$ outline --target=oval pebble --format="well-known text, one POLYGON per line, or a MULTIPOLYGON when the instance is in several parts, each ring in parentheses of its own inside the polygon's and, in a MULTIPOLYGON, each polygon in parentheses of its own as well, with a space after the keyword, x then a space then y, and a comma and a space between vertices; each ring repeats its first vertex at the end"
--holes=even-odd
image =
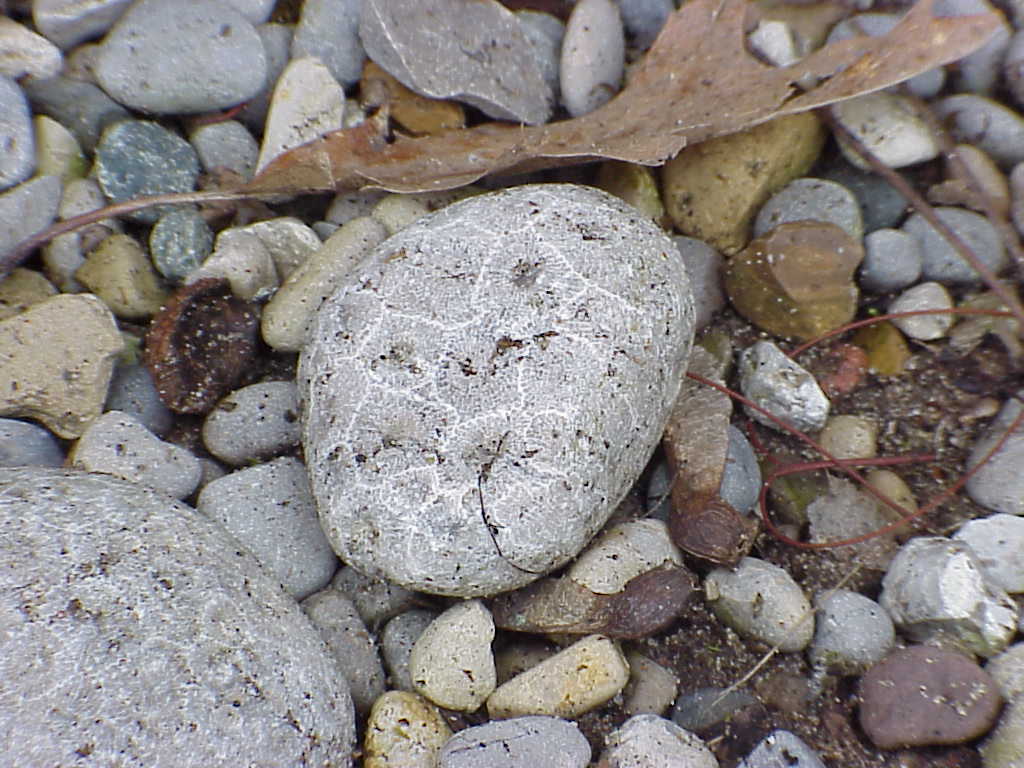
POLYGON ((191 207, 183 207, 164 214, 159 218, 150 232, 149 241, 150 256, 158 272, 165 278, 175 284, 184 280, 186 276, 199 267, 211 253, 214 240, 212 230, 197 210, 191 207))
POLYGON ((89 253, 81 267, 75 272, 75 277, 93 293, 103 300, 116 316, 130 320, 147 320, 159 311, 167 298, 167 294, 151 261, 137 240, 126 234, 111 234, 89 253))
POLYGON ((216 238, 213 252, 200 267, 190 272, 185 281, 188 286, 206 278, 222 278, 228 281, 234 296, 247 301, 264 299, 272 295, 279 285, 279 278, 273 258, 258 236, 241 228, 230 228, 221 231, 216 238))
POLYGON ((441 748, 454 735, 441 713, 436 707, 418 695, 403 691, 388 691, 378 698, 373 706, 366 724, 366 733, 363 749, 363 768, 437 768, 441 748))
POLYGON ((609 768, 718 768, 718 760, 701 739, 694 734, 681 728, 671 721, 652 714, 640 714, 632 717, 608 735, 601 763, 609 768))
POLYGON ((661 520, 641 519, 617 525, 601 534, 580 555, 566 573, 570 579, 597 594, 611 595, 621 592, 630 580, 641 574, 666 564, 683 565, 681 554, 670 539, 667 525, 661 520))
POLYGON ((981 756, 983 768, 1019 768, 1024 758, 1024 698, 1017 698, 1009 703, 1001 716, 997 727, 980 745, 978 749, 981 756))
MULTIPOLYGON (((951 244, 920 214, 915 213, 904 223, 902 230, 916 239, 922 255, 922 274, 924 279, 950 284, 968 284, 980 281, 981 277, 959 254, 951 244)), ((975 212, 959 208, 939 207, 934 210, 940 220, 962 239, 984 266, 993 272, 998 272, 1006 264, 1006 254, 1000 236, 988 219, 975 212)))
POLYGON ((968 459, 967 468, 975 470, 965 487, 972 500, 985 507, 1000 512, 1016 515, 1024 515, 1024 472, 1019 471, 1024 464, 1024 424, 1018 425, 996 453, 991 456, 982 467, 977 466, 1009 429, 1021 413, 1022 407, 1020 400, 1011 398, 1006 401, 995 419, 974 446, 968 459))
POLYGON ((853 238, 859 240, 863 235, 863 226, 860 208, 857 200, 851 192, 836 182, 817 178, 803 177, 794 180, 773 195, 759 210, 754 222, 753 237, 760 237, 782 223, 809 220, 832 223, 840 227, 853 238))
POLYGON ((1003 168, 1009 168, 1024 160, 1024 120, 1019 113, 989 98, 973 94, 959 94, 938 100, 933 105, 936 114, 943 119, 957 142, 972 144, 984 151, 1003 168))
POLYGON ((1018 698, 1024 691, 1024 642, 1019 642, 1012 645, 1002 652, 989 659, 985 666, 985 671, 992 676, 999 688, 1001 694, 1008 702, 1018 698))
POLYGON ((145 366, 138 363, 116 365, 105 404, 105 410, 123 412, 132 416, 156 436, 161 437, 172 429, 174 416, 161 400, 149 371, 145 366))
POLYGON ((701 330, 709 325, 714 314, 724 308, 726 300, 722 282, 722 272, 724 261, 722 254, 701 240, 684 236, 672 236, 686 267, 692 286, 696 309, 695 328, 701 330))
POLYGON ((565 28, 560 65, 560 90, 562 103, 573 118, 590 112, 606 103, 618 93, 623 75, 625 60, 625 42, 621 15, 613 0, 580 0, 574 7, 565 28))
MULTIPOLYGON (((822 429, 829 414, 829 401, 812 375, 789 358, 773 343, 761 340, 740 354, 739 369, 741 390, 748 399, 781 420, 802 431, 812 432, 822 429)), ((774 429, 782 429, 758 411, 748 407, 747 412, 750 417, 774 429)))
POLYGON ((550 89, 555 100, 560 100, 560 83, 559 76, 560 54, 565 27, 562 21, 549 13, 524 9, 516 12, 524 36, 532 50, 542 78, 550 89))
POLYGON ((893 647, 895 640, 895 631, 892 621, 879 604, 863 595, 847 590, 837 590, 822 596, 817 602, 818 611, 813 641, 807 652, 812 664, 832 672, 846 675, 861 674, 885 657, 893 647))
POLYGON ((203 488, 195 505, 199 512, 218 522, 253 554, 264 568, 277 579, 298 601, 324 587, 330 580, 339 564, 317 522, 307 477, 302 463, 295 458, 285 457, 270 462, 234 472, 211 482, 203 488))
POLYGON ((623 24, 633 47, 641 51, 649 48, 657 37, 668 18, 676 8, 672 0, 616 0, 623 24))
MULTIPOLYGON (((953 300, 946 288, 938 282, 924 282, 909 288, 889 303, 887 310, 889 314, 928 310, 947 310, 953 308, 953 300)), ((955 319, 952 313, 916 315, 895 318, 891 322, 905 334, 912 338, 925 341, 938 339, 944 337, 954 323, 955 319)))
POLYGON ((36 424, 15 419, 0 418, 0 468, 24 466, 59 467, 64 464, 64 453, 59 443, 51 432, 36 424))
POLYGON ((635 651, 627 653, 627 660, 630 670, 630 678, 623 692, 623 709, 628 715, 647 714, 662 715, 676 699, 680 682, 676 674, 666 667, 635 651))
POLYGON ((86 151, 92 151, 96 146, 103 131, 109 126, 132 117, 128 112, 92 83, 79 81, 59 75, 42 81, 27 81, 23 86, 34 111, 49 116, 68 129, 86 151))
POLYGON ((189 140, 195 149, 205 171, 210 174, 219 169, 226 169, 234 172, 244 180, 249 180, 254 173, 258 158, 259 145, 245 126, 240 122, 231 119, 199 126, 190 133, 189 140))
POLYGON ((957 541, 962 541, 971 547, 989 577, 1010 595, 1024 592, 1024 518, 999 512, 988 517, 969 521, 952 537, 957 541))
POLYGON ((888 228, 880 228, 868 234, 864 239, 865 255, 859 272, 859 282, 862 287, 868 290, 881 293, 900 290, 915 283, 921 275, 923 258, 917 240, 911 235, 900 230, 888 228))
POLYGON ((827 768, 825 764, 812 748, 790 731, 778 729, 768 734, 754 749, 749 755, 737 764, 737 768, 827 768))
MULTIPOLYGON (((933 159, 939 154, 939 147, 936 139, 925 121, 918 116, 913 106, 906 98, 889 93, 879 92, 844 100, 832 107, 837 121, 865 145, 868 150, 880 161, 893 168, 899 168, 933 159)), ((840 138, 838 143, 845 157, 852 165, 867 170, 867 164, 840 138)))
POLYGON ((437 616, 434 612, 424 609, 415 609, 406 611, 389 620, 381 632, 381 646, 386 668, 389 674, 389 681, 392 688, 413 692, 414 688, 409 668, 409 658, 416 641, 437 616))
POLYGON ((0 75, 0 145, 5 149, 0 155, 0 190, 10 187, 30 177, 35 165, 35 145, 31 114, 26 96, 16 82, 7 77, 0 75))
POLYGON ((43 176, 34 178, 16 186, 0 195, 0 258, 11 251, 17 244, 51 224, 56 216, 61 197, 62 185, 58 176, 43 176))
POLYGON ((437 768, 586 768, 590 761, 591 751, 589 744, 575 723, 552 717, 528 716, 492 722, 464 729, 451 738, 442 749, 437 768))
POLYGON ((739 512, 745 513, 753 510, 758 501, 762 483, 761 470, 752 446, 743 433, 733 425, 728 426, 728 445, 725 464, 719 489, 720 498, 739 512))
POLYGON ((299 382, 304 411, 304 446, 324 526, 338 552, 355 567, 412 589, 454 596, 491 595, 526 584, 578 554, 636 480, 661 433, 678 390, 692 332, 693 309, 689 283, 672 241, 625 204, 598 190, 565 184, 517 187, 461 201, 424 218, 380 245, 321 307, 300 362, 299 382), (338 410, 351 409, 351 419, 334 419, 338 410))
POLYGON ((285 216, 256 222, 239 229, 256 235, 272 257, 280 279, 284 281, 310 258, 322 246, 322 242, 313 229, 295 217, 285 216))
POLYGON ((258 383, 236 390, 219 402, 206 418, 203 425, 202 436, 205 447, 220 460, 238 467, 252 461, 266 459, 298 445, 300 438, 300 428, 298 417, 297 389, 293 381, 276 381, 258 383))

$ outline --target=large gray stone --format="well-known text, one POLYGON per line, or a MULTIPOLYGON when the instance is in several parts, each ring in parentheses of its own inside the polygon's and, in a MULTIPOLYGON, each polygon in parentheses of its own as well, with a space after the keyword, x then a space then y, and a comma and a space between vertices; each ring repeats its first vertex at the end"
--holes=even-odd
POLYGON ((16 746, 19 765, 136 765, 213 766, 349 765, 355 732, 348 688, 317 632, 291 598, 222 527, 163 495, 114 478, 70 471, 34 469, 0 469, 0 680, 0 744, 16 746))
POLYGON ((322 524, 337 553, 355 568, 414 589, 453 596, 484 596, 519 587, 564 564, 583 548, 636 480, 659 439, 686 366, 693 329, 693 299, 676 246, 656 226, 623 202, 594 188, 536 184, 467 199, 424 218, 384 242, 362 262, 318 312, 300 364, 299 383, 304 416, 304 447, 322 524))

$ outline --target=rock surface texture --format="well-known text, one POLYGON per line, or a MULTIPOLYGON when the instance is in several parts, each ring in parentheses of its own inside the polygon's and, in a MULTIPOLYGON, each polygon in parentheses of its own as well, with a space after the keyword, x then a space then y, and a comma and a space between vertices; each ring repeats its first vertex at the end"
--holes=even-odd
POLYGON ((378 247, 319 310, 300 364, 299 385, 303 404, 305 453, 323 526, 337 553, 354 567, 414 589, 453 596, 486 596, 521 586, 568 561, 589 541, 636 479, 659 438, 685 369, 693 330, 693 297, 674 243, 630 207, 600 191, 586 187, 545 185, 519 187, 462 201, 417 222, 378 247))

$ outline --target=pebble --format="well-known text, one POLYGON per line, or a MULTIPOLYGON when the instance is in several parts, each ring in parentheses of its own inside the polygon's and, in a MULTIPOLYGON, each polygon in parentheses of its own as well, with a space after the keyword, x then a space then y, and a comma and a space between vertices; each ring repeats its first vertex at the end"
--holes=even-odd
POLYGON ((761 707, 759 703, 750 693, 743 690, 730 690, 712 687, 705 687, 682 693, 677 700, 672 713, 672 720, 683 729, 694 732, 705 731, 715 725, 729 720, 742 710, 761 707))
POLYGON ((415 609, 405 611, 388 621, 381 633, 381 647, 385 665, 389 674, 389 683, 392 688, 412 692, 414 688, 409 667, 409 658, 416 641, 437 616, 434 612, 424 609, 415 609))
POLYGON ((325 65, 335 79, 346 87, 355 85, 359 80, 366 55, 359 37, 359 21, 363 0, 305 0, 302 5, 300 18, 295 28, 291 48, 291 58, 315 57, 325 65))
POLYGON ((254 173, 259 155, 259 145, 245 126, 240 121, 226 120, 221 122, 209 123, 198 127, 189 134, 189 141, 195 149, 205 172, 210 173, 217 169, 228 169, 238 174, 242 180, 250 180, 254 173))
POLYGON ((268 20, 275 6, 275 0, 225 0, 232 6, 247 20, 252 24, 260 24, 268 20))
POLYGON ((366 717, 374 703, 385 691, 385 674, 375 641, 362 621, 351 600, 332 588, 326 588, 307 597, 300 603, 303 611, 322 636, 333 656, 337 659, 339 669, 347 681, 355 710, 359 717, 366 717))
POLYGON ((36 143, 32 128, 32 116, 29 110, 29 103, 22 91, 14 81, 0 75, 0 146, 5 147, 0 157, 0 189, 4 189, 28 178, 36 166, 36 143))
MULTIPOLYGON (((902 230, 916 239, 922 254, 922 274, 924 279, 950 284, 968 284, 980 282, 981 278, 977 273, 959 254, 952 245, 919 214, 915 213, 904 223, 902 230)), ((1005 266, 1007 259, 1002 241, 994 226, 982 215, 965 209, 950 207, 939 207, 934 210, 941 221, 960 237, 982 263, 991 271, 997 272, 1005 266)))
POLYGON ((198 211, 192 207, 181 207, 166 213, 159 218, 150 232, 149 241, 149 248, 153 265, 162 276, 173 283, 180 283, 203 263, 212 252, 213 234, 209 226, 198 211))
MULTIPOLYGON (((953 300, 947 289, 938 282, 925 282, 916 285, 904 291, 888 305, 887 311, 892 314, 912 311, 949 309, 953 308, 953 300)), ((911 338, 926 341, 943 338, 956 320, 952 312, 932 315, 919 315, 895 318, 890 322, 911 338)))
POLYGON ((321 589, 329 582, 337 567, 337 560, 318 523, 316 510, 303 464, 297 459, 285 457, 267 463, 236 471, 206 485, 198 497, 196 508, 200 513, 218 522, 250 551, 267 571, 273 575, 297 601, 321 589))
POLYGON ((130 114, 95 85, 61 76, 39 81, 26 81, 23 86, 34 111, 52 117, 72 133, 84 150, 91 152, 95 149, 103 131, 117 122, 130 119, 130 114))
POLYGON ((129 320, 145 320, 156 314, 169 296, 163 287, 150 259, 136 240, 127 234, 113 234, 102 241, 99 246, 89 253, 81 267, 75 272, 75 278, 106 303, 117 317, 129 320))
POLYGON ((724 260, 722 254, 701 240, 684 236, 672 236, 681 257, 686 266, 693 290, 696 311, 695 329, 699 331, 707 327, 716 313, 725 307, 726 301, 722 280, 724 260))
POLYGON ((618 93, 623 77, 625 61, 625 42, 622 18, 614 0, 581 0, 575 4, 566 24, 560 59, 560 87, 561 101, 571 117, 578 117, 593 111, 606 103, 618 93))
POLYGON ((963 542, 970 546, 988 576, 1010 595, 1024 592, 1024 518, 1008 514, 998 513, 988 517, 969 521, 953 536, 953 540, 963 542))
POLYGON ((675 6, 672 0, 615 0, 622 19, 622 23, 629 38, 632 47, 640 51, 646 51, 654 42, 668 18, 675 11, 675 6))
POLYGON ((299 364, 300 399, 304 402, 304 450, 328 532, 337 551, 353 566, 411 589, 452 596, 491 595, 529 583, 578 553, 640 474, 661 432, 678 390, 689 349, 693 314, 689 287, 681 262, 663 258, 675 246, 656 226, 606 192, 573 185, 529 185, 469 198, 426 217, 381 244, 321 309, 299 364), (630 350, 628 363, 614 362, 617 376, 606 376, 613 349, 630 350), (407 394, 424 381, 432 382, 429 396, 407 394), (462 499, 486 497, 485 515, 462 499), (352 410, 350 419, 334 420, 337 409, 352 410), (409 516, 408 509, 431 509, 430 515, 409 516), (538 471, 549 479, 537 486, 538 471))
POLYGON ((61 196, 61 180, 55 176, 43 176, 34 178, 15 187, 0 195, 0 257, 4 256, 22 241, 50 225, 56 216, 61 196))
POLYGON ((551 14, 533 10, 525 9, 516 12, 523 35, 532 50, 542 78, 547 85, 556 101, 560 99, 560 80, 559 73, 561 48, 565 30, 565 26, 561 20, 551 14))
MULTIPOLYGON (((985 43, 970 54, 957 61, 953 70, 952 91, 959 93, 967 92, 985 94, 994 90, 998 83, 1003 63, 1013 29, 999 16, 999 22, 994 32, 985 43)), ((946 0, 943 4, 941 14, 951 16, 959 16, 988 13, 994 10, 994 6, 985 0, 946 0)))
POLYGON ((891 619, 878 603, 863 595, 853 591, 840 589, 820 596, 817 602, 818 610, 814 637, 807 653, 812 665, 835 674, 848 675, 862 674, 885 657, 894 648, 895 630, 891 619))
POLYGON ((1008 91, 1018 106, 1024 105, 1024 32, 1018 30, 1009 41, 1003 65, 1004 78, 1008 91))
POLYGON ((872 458, 877 455, 878 424, 873 418, 854 415, 836 415, 829 418, 819 437, 819 443, 831 454, 838 459, 872 458))
POLYGON ((762 478, 759 463, 750 443, 742 432, 731 424, 728 428, 728 448, 719 493, 721 499, 741 513, 751 512, 757 504, 761 490, 762 478))
POLYGON ((436 707, 418 695, 403 691, 388 691, 378 698, 374 704, 366 724, 366 733, 363 745, 363 768, 437 768, 441 749, 453 734, 445 719, 436 707))
POLYGON ((77 0, 38 0, 32 4, 33 22, 40 33, 62 49, 69 49, 84 41, 101 36, 110 28, 132 0, 93 0, 84 6, 77 0))
POLYGON ((150 114, 200 113, 221 110, 240 104, 258 92, 266 77, 266 60, 261 40, 250 22, 230 4, 216 0, 194 0, 184 5, 176 0, 138 0, 120 18, 104 40, 95 67, 96 80, 112 98, 131 109, 150 114))
POLYGON ((6 16, 0 16, 0 76, 17 80, 26 76, 41 79, 45 79, 57 75, 63 65, 63 58, 61 52, 53 43, 6 16))
POLYGON ((337 572, 331 582, 331 587, 343 594, 352 601, 366 626, 375 631, 389 619, 415 607, 418 602, 417 596, 411 592, 386 581, 368 576, 349 566, 342 566, 337 572))
POLYGON ((1024 691, 1024 642, 1019 642, 1010 646, 1004 651, 989 659, 985 666, 985 670, 995 681, 1003 698, 1008 702, 1018 698, 1024 691))
POLYGON ((347 222, 298 268, 292 272, 266 305, 261 320, 261 331, 265 342, 278 352, 294 352, 300 350, 306 339, 309 325, 316 311, 369 252, 385 240, 388 234, 384 225, 369 216, 361 216, 347 222))
MULTIPOLYGON (((816 432, 826 424, 830 403, 811 374, 788 357, 773 343, 761 340, 743 352, 739 360, 740 387, 743 394, 754 403, 796 429, 806 432, 816 432)), ((778 426, 757 411, 744 407, 749 416, 760 423, 778 430, 778 426)))
MULTIPOLYGON (((827 492, 817 497, 806 507, 806 514, 809 524, 809 540, 816 543, 833 542, 856 538, 873 533, 891 522, 880 510, 880 505, 875 498, 862 491, 857 485, 843 478, 829 477, 827 481, 827 492)), ((834 553, 836 561, 850 563, 855 562, 870 570, 885 571, 894 556, 897 546, 891 535, 883 535, 870 538, 858 544, 837 549, 834 553)))
POLYGON ((31 306, 52 296, 57 293, 56 288, 38 271, 17 267, 8 275, 0 281, 0 321, 21 313, 31 306))
POLYGON ((358 217, 370 216, 377 204, 386 197, 393 194, 383 190, 361 190, 359 191, 339 193, 334 196, 324 215, 326 222, 337 225, 343 225, 358 217))
POLYGON ((799 586, 783 568, 756 558, 744 557, 735 569, 716 568, 708 574, 704 582, 705 595, 716 616, 743 636, 789 652, 804 650, 811 641, 815 626, 810 603, 799 586))
MULTIPOLYGON (((966 488, 971 499, 982 506, 995 511, 1015 515, 1024 515, 1024 474, 1020 471, 1024 463, 1024 424, 1017 426, 1002 447, 981 467, 968 480, 966 488)), ((981 438, 976 442, 968 459, 967 468, 974 469, 1004 435, 1021 413, 1022 407, 1020 400, 1010 398, 1004 403, 999 413, 981 438)))
POLYGON ((608 160, 600 164, 594 185, 620 198, 657 222, 664 221, 665 211, 661 200, 656 176, 650 167, 622 161, 608 160))
POLYGON ((31 418, 39 421, 59 437, 76 439, 101 412, 117 354, 122 350, 123 342, 112 313, 101 300, 89 294, 60 294, 37 304, 20 314, 0 323, 0 359, 6 361, 0 372, 0 415, 31 418))
POLYGON ((408 88, 427 97, 457 100, 478 108, 491 118, 531 124, 545 123, 551 114, 553 96, 541 74, 532 46, 528 43, 514 14, 498 4, 486 3, 452 5, 444 0, 364 0, 358 33, 369 57, 408 88))
POLYGON ((471 712, 479 708, 496 688, 496 674, 491 644, 495 634, 494 623, 490 613, 480 600, 469 600, 457 604, 436 617, 415 642, 409 658, 409 670, 415 691, 437 705, 452 710, 471 712))
MULTIPOLYGON (((90 226, 57 237, 43 248, 42 260, 47 274, 51 280, 63 293, 82 293, 85 289, 75 277, 76 270, 85 262, 85 254, 112 233, 121 231, 122 227, 118 219, 105 219, 90 226)), ((65 186, 58 208, 58 219, 62 220, 101 208, 107 204, 102 191, 93 178, 71 180, 65 186)))
POLYGON ((291 599, 244 548, 221 527, 161 493, 108 476, 65 470, 32 468, 2 470, 0 593, 4 615, 21 617, 0 639, 0 658, 20 671, 5 682, 5 692, 20 704, 5 711, 5 727, 24 736, 18 743, 18 761, 26 765, 66 765, 77 746, 89 750, 87 761, 96 765, 143 764, 198 768, 233 761, 240 765, 346 764, 355 744, 355 726, 349 692, 321 638, 291 599))
POLYGON ((289 61, 278 79, 269 105, 263 137, 256 168, 258 174, 274 159, 288 150, 342 128, 345 108, 345 93, 326 66, 317 58, 307 57, 289 61))
POLYGON ((917 642, 925 642, 938 635, 949 636, 977 655, 988 658, 1005 649, 1015 634, 1018 617, 1017 607, 1003 589, 990 578, 969 546, 961 542, 938 537, 919 537, 911 540, 902 546, 883 579, 880 603, 890 615, 899 630, 917 642))
POLYGON ((598 537, 580 554, 567 571, 568 578, 598 594, 615 594, 623 591, 629 581, 641 574, 668 564, 683 566, 682 555, 670 539, 667 525, 662 520, 640 519, 620 524, 608 529, 598 537))
POLYGON ((589 744, 575 723, 554 717, 529 716, 491 722, 467 728, 456 734, 443 746, 437 768, 586 768, 590 761, 591 751, 589 744))
POLYGON ((255 134, 259 135, 263 132, 271 99, 276 83, 290 60, 290 50, 293 37, 293 26, 284 24, 268 23, 259 25, 256 29, 264 48, 266 59, 266 76, 260 89, 246 104, 238 114, 238 118, 255 134))
POLYGON ((900 193, 884 178, 873 172, 862 170, 850 164, 839 154, 833 162, 824 162, 818 173, 819 177, 837 182, 853 193, 857 199, 862 213, 864 231, 869 233, 881 228, 896 226, 904 217, 907 203, 900 193))
POLYGON ((74 446, 68 458, 70 466, 90 472, 107 474, 154 489, 177 499, 184 499, 192 494, 200 481, 200 468, 196 457, 186 449, 160 440, 132 415, 118 411, 108 411, 90 423, 74 446))
POLYGON ((278 275, 282 281, 286 280, 315 253, 321 248, 322 242, 313 230, 299 219, 292 217, 276 217, 241 227, 241 231, 250 232, 258 237, 273 259, 278 275))
POLYGON ((981 756, 983 768, 1020 768, 1024 763, 1024 697, 1010 702, 1004 711, 995 730, 981 743, 978 749, 981 756))
POLYGON ((859 274, 859 283, 862 288, 879 293, 901 290, 917 282, 921 274, 923 258, 918 242, 913 236, 900 230, 889 228, 878 228, 864 237, 865 254, 859 274))
POLYGON ((173 415, 160 399, 151 375, 146 367, 138 363, 126 364, 122 362, 116 366, 109 386, 105 407, 106 411, 119 411, 131 416, 157 437, 161 437, 170 431, 174 422, 173 415))
POLYGON ((602 756, 601 765, 610 768, 719 768, 718 760, 699 737, 681 728, 671 721, 653 714, 640 714, 630 718, 606 737, 606 748, 602 756))
POLYGON ((927 646, 915 646, 895 651, 863 676, 859 684, 859 717, 861 726, 874 745, 882 749, 957 744, 973 740, 990 730, 998 716, 1003 701, 994 680, 970 659, 956 652, 927 646))
POLYGON ((417 196, 392 194, 381 199, 373 208, 370 215, 385 227, 389 236, 405 228, 431 211, 426 203, 417 196))
POLYGON ((202 437, 205 447, 217 458, 230 465, 240 466, 278 455, 298 445, 300 440, 300 428, 298 417, 297 390, 294 381, 272 381, 250 385, 234 391, 220 402, 207 416, 203 424, 202 437))
POLYGON ((515 644, 507 645, 495 654, 495 664, 498 684, 500 685, 550 657, 560 649, 552 643, 547 641, 517 637, 515 644))
POLYGON ((77 140, 66 128, 56 121, 44 115, 37 115, 33 120, 36 160, 35 175, 56 175, 66 184, 72 180, 85 177, 89 170, 89 164, 85 157, 77 140))
POLYGON ((614 642, 600 635, 589 635, 501 685, 487 699, 487 711, 492 718, 507 718, 530 714, 572 718, 599 707, 623 690, 629 678, 629 667, 621 651, 614 642))
POLYGON ((15 419, 0 418, 0 468, 28 466, 49 467, 61 467, 64 462, 64 453, 59 443, 49 431, 35 424, 15 419))
POLYGON ((239 228, 230 228, 221 231, 216 238, 213 252, 202 265, 188 274, 185 283, 191 284, 206 278, 223 278, 227 280, 234 295, 241 299, 259 301, 272 295, 280 284, 273 257, 256 234, 239 228))
POLYGON ((777 729, 766 736, 747 757, 738 763, 737 768, 826 768, 825 764, 816 753, 816 752, 798 737, 789 731, 777 729))
MULTIPOLYGON (((879 92, 842 101, 832 107, 833 113, 838 122, 865 145, 878 160, 892 168, 900 168, 934 159, 939 153, 938 143, 925 121, 917 115, 911 103, 904 97, 884 92, 879 92)), ((866 170, 870 167, 840 138, 838 142, 841 150, 848 161, 856 167, 866 170)))
POLYGON ((806 220, 828 222, 837 225, 853 238, 859 240, 864 234, 859 203, 851 192, 837 182, 811 177, 803 177, 792 181, 772 196, 760 209, 755 219, 753 233, 756 238, 761 236, 783 223, 806 220))
MULTIPOLYGON (((199 163, 194 149, 183 139, 157 123, 137 120, 124 120, 105 129, 96 148, 94 172, 104 193, 111 202, 121 202, 142 196, 193 191, 199 172, 199 163)), ((133 220, 153 224, 167 210, 164 205, 127 215, 133 220)))
POLYGON ((627 661, 630 671, 629 681, 623 691, 623 711, 630 715, 647 714, 662 715, 676 699, 680 681, 675 673, 636 651, 629 651, 627 655, 627 661))
POLYGON ((972 144, 984 151, 1005 170, 1024 160, 1024 119, 1015 111, 986 97, 973 94, 959 94, 938 100, 932 106, 938 117, 946 123, 955 141, 972 144))
POLYGON ((779 67, 785 67, 796 63, 800 58, 800 47, 794 35, 794 31, 789 23, 782 21, 760 20, 753 31, 748 34, 748 41, 751 48, 761 59, 779 67))
POLYGON ((1004 215, 1010 208, 1010 190, 1006 176, 986 153, 972 145, 959 144, 954 147, 956 155, 979 188, 978 192, 963 177, 958 177, 950 158, 946 163, 946 180, 930 187, 927 192, 929 203, 950 206, 962 206, 984 213, 986 206, 986 195, 995 210, 1004 215))
MULTIPOLYGON (((912 514, 917 512, 918 504, 910 488, 900 476, 890 470, 880 469, 871 469, 865 475, 866 482, 880 492, 888 497, 907 512, 912 514)), ((878 510, 887 517, 890 522, 894 522, 905 514, 892 509, 884 503, 878 503, 878 510)), ((910 525, 904 524, 892 532, 898 536, 904 536, 910 533, 910 525)))

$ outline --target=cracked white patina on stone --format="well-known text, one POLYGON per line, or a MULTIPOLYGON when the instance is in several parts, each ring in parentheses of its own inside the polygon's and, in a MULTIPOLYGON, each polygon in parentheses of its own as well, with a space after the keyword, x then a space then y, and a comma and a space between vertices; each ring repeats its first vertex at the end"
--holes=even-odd
POLYGON ((323 526, 337 553, 355 568, 413 589, 454 596, 488 595, 522 586, 573 558, 599 529, 638 476, 659 439, 686 366, 693 330, 693 299, 684 267, 671 240, 633 208, 596 189, 569 185, 542 185, 514 188, 462 201, 408 227, 378 247, 319 310, 300 364, 305 453, 323 526))

